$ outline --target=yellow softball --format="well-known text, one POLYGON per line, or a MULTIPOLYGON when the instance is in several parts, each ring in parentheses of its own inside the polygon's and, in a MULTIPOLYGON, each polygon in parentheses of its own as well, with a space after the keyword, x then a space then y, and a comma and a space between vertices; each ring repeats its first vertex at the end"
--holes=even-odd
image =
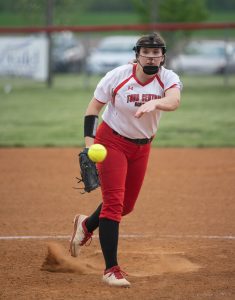
POLYGON ((88 154, 88 156, 93 162, 98 163, 102 162, 106 157, 107 155, 107 151, 105 147, 103 145, 99 144, 93 144, 93 145, 89 147, 88 154))

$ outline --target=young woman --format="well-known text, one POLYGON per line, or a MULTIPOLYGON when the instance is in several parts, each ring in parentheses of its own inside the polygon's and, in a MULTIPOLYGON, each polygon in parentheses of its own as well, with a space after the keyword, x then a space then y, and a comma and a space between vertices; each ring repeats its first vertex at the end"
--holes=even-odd
POLYGON ((105 269, 102 280, 109 285, 118 286, 131 286, 125 277, 125 273, 119 268, 117 255, 119 231, 119 227, 122 217, 130 213, 134 207, 144 179, 150 150, 151 143, 158 129, 160 118, 163 111, 173 111, 177 109, 180 103, 180 97, 181 83, 179 78, 174 72, 163 67, 165 60, 166 46, 164 40, 157 32, 140 38, 134 48, 136 55, 136 63, 121 66, 107 73, 101 80, 95 89, 94 96, 88 106, 85 116, 84 127, 86 149, 94 143, 103 144, 107 149, 107 158, 101 163, 97 164, 101 185, 102 196, 103 200, 95 212, 88 217, 83 215, 77 215, 74 220, 74 230, 70 244, 71 256, 77 256, 81 247, 90 239, 95 229, 99 228, 99 235, 100 243, 105 262, 105 269), (98 115, 105 104, 106 106, 102 117, 102 121, 97 130, 98 115))

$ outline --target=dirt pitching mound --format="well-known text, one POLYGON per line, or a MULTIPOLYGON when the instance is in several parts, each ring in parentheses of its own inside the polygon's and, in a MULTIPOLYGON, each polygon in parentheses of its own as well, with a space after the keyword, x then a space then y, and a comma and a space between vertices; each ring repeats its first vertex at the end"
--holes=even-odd
MULTIPOLYGON (((182 273, 199 271, 200 266, 190 261, 184 254, 176 253, 151 252, 141 251, 127 251, 123 252, 120 252, 120 257, 122 261, 129 260, 128 274, 135 277, 144 276, 150 276, 161 275, 165 273, 182 273)), ((102 254, 100 250, 98 250, 86 257, 83 256, 74 258, 69 255, 68 250, 58 243, 52 242, 48 244, 48 252, 40 270, 52 272, 75 273, 82 275, 87 274, 101 274, 102 270, 102 254)))
POLYGON ((70 256, 67 249, 66 249, 61 245, 57 243, 53 242, 49 243, 48 244, 48 252, 44 262, 43 263, 41 267, 41 270, 45 271, 56 272, 71 273, 86 274, 90 274, 97 273, 93 266, 90 265, 85 261, 78 258, 74 258, 70 256))
POLYGON ((160 251, 159 250, 153 251, 144 251, 144 248, 143 251, 126 251, 124 252, 120 251, 120 257, 128 266, 128 271, 127 273, 131 276, 140 277, 147 276, 151 276, 162 275, 166 273, 180 273, 195 272, 199 270, 201 266, 195 263, 191 262, 190 258, 187 257, 185 253, 178 252, 160 251))

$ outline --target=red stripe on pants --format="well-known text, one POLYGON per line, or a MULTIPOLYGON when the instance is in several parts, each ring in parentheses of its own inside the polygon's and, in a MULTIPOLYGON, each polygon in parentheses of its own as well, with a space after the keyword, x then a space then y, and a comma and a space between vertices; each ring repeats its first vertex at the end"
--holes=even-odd
POLYGON ((102 163, 98 163, 97 166, 101 183, 101 188, 103 199, 103 203, 100 218, 108 218, 120 222, 122 216, 130 213, 133 209, 141 188, 146 170, 150 149, 150 144, 142 145, 138 145, 126 140, 123 138, 114 134, 111 128, 104 122, 102 122, 97 131, 95 143, 99 143, 105 146, 107 150, 107 157, 102 163))

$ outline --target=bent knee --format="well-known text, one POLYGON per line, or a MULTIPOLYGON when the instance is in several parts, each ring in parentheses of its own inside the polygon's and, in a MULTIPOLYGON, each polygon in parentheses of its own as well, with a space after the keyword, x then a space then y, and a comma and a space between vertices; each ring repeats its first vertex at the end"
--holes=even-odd
POLYGON ((133 211, 133 207, 129 208, 131 207, 127 208, 124 207, 123 209, 122 216, 124 216, 128 214, 133 211))

